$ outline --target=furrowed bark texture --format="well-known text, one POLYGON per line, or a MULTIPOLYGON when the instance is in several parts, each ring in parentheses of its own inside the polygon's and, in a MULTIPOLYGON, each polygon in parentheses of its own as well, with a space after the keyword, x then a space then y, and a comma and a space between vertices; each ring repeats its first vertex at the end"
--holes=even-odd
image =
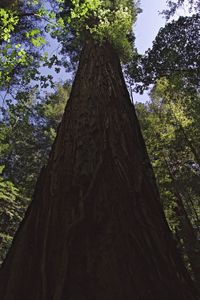
POLYGON ((152 171, 133 106, 130 101, 117 55, 109 45, 97 46, 90 40, 86 45, 81 56, 79 67, 68 103, 52 149, 47 167, 42 171, 38 181, 32 203, 18 232, 0 273, 0 300, 7 300, 135 300, 174 300, 193 300, 198 299, 193 289, 193 285, 185 270, 177 252, 162 211, 152 171))

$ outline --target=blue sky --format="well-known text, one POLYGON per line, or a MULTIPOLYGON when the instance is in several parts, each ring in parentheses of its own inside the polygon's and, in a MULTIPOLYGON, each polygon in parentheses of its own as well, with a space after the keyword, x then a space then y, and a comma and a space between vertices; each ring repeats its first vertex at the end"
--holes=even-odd
POLYGON ((137 21, 135 25, 136 45, 140 53, 144 53, 152 44, 152 42, 156 36, 160 28, 164 26, 165 25, 165 21, 162 15, 158 13, 165 9, 166 9, 166 1, 164 0, 152 0, 154 1, 146 0, 141 0, 141 4, 140 7, 141 7, 143 11, 142 13, 138 15, 138 17, 137 21))
MULTIPOLYGON (((136 22, 134 30, 136 38, 136 42, 135 43, 139 53, 144 53, 147 49, 151 47, 152 43, 158 32, 160 28, 164 26, 165 25, 165 21, 164 17, 159 13, 165 9, 166 9, 166 1, 164 0, 152 0, 154 1, 146 0, 141 0, 141 4, 140 7, 142 8, 143 12, 140 14, 138 16, 137 22, 136 22)), ((148 100, 149 100, 148 94, 144 93, 143 95, 135 94, 134 95, 134 103, 137 102, 144 102, 148 100)))

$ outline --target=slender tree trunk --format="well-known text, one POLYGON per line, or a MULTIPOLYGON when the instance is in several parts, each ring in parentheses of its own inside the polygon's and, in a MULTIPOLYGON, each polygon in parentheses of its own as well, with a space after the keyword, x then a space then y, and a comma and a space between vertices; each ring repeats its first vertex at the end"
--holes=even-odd
POLYGON ((186 194, 186 200, 191 210, 191 214, 193 215, 195 222, 195 224, 197 228, 197 233, 200 233, 200 228, 198 228, 198 227, 200 223, 200 219, 198 215, 197 208, 198 210, 198 206, 196 204, 196 207, 192 198, 191 199, 191 194, 188 194, 190 193, 186 190, 188 189, 184 189, 184 193, 186 194))
POLYGON ((176 197, 176 201, 177 207, 175 212, 178 220, 180 221, 181 226, 180 230, 183 241, 185 248, 186 255, 187 255, 190 263, 191 269, 197 285, 198 287, 200 284, 200 270, 199 241, 197 240, 197 236, 191 222, 184 205, 183 197, 180 188, 176 182, 176 179, 173 173, 165 156, 163 155, 164 160, 170 177, 171 179, 175 197, 176 197))
POLYGON ((123 77, 118 57, 110 46, 106 44, 100 47, 89 41, 86 45, 81 56, 79 67, 68 103, 47 166, 39 178, 32 203, 18 232, 0 273, 0 300, 9 300, 117 300, 191 300, 198 299, 192 283, 180 259, 163 214, 154 178, 133 106, 130 101, 123 77))
POLYGON ((177 118, 172 109, 171 110, 171 114, 174 118, 184 138, 186 143, 190 149, 197 163, 200 165, 200 160, 198 148, 195 144, 193 139, 189 136, 187 130, 185 129, 177 118))

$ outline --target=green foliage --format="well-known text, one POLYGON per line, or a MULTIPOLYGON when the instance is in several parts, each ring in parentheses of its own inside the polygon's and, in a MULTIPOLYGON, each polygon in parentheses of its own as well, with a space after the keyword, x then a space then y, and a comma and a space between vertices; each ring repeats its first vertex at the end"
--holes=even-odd
MULTIPOLYGON (((39 68, 42 65, 51 67, 52 63, 52 57, 47 57, 43 50, 46 43, 45 31, 62 43, 62 53, 66 52, 72 58, 71 62, 77 60, 77 56, 86 39, 92 36, 100 45, 106 41, 112 44, 117 50, 123 62, 127 62, 133 56, 133 45, 132 26, 139 10, 136 3, 130 0, 119 0, 115 2, 109 1, 95 0, 78 1, 80 0, 66 1, 50 1, 52 4, 52 8, 41 1, 11 1, 9 5, 3 5, 0 9, 0 75, 1 77, 0 88, 4 90, 10 90, 10 86, 29 84, 32 80, 37 81, 43 81, 42 86, 46 87, 49 83, 49 78, 40 75, 39 68)), ((58 71, 61 64, 70 69, 71 64, 63 60, 56 59, 53 63, 58 71)), ((54 82, 50 80, 51 86, 54 82)))
POLYGON ((15 28, 15 27, 18 23, 19 22, 19 18, 16 14, 16 12, 9 9, 10 10, 3 9, 5 8, 0 8, 0 29, 1 27, 0 34, 0 41, 10 41, 10 36, 12 31, 13 32, 15 28))
POLYGON ((83 2, 78 0, 72 0, 73 7, 71 10, 71 14, 68 20, 72 27, 76 29, 78 35, 79 34, 84 31, 88 31, 93 37, 97 41, 101 44, 106 41, 109 41, 118 51, 122 58, 126 59, 130 58, 133 52, 131 45, 128 40, 128 35, 131 33, 134 20, 135 22, 136 10, 133 5, 132 1, 117 1, 115 5, 110 1, 92 0, 88 0, 83 2))
POLYGON ((190 98, 189 95, 182 92, 181 84, 176 79, 173 83, 164 77, 158 80, 151 93, 151 102, 144 104, 137 104, 136 108, 150 157, 154 170, 160 192, 162 202, 169 225, 172 230, 184 257, 187 266, 194 278, 199 278, 199 273, 196 267, 200 262, 199 260, 200 246, 198 238, 200 234, 200 212, 199 208, 200 198, 200 190, 199 186, 200 174, 200 160, 199 151, 200 143, 199 112, 199 97, 194 98, 193 93, 190 98), (195 112, 192 107, 198 108, 195 112))
POLYGON ((104 10, 101 17, 100 14, 99 20, 99 24, 90 29, 90 31, 98 41, 102 42, 106 40, 110 41, 118 51, 119 54, 123 61, 127 61, 130 60, 133 54, 133 49, 128 39, 128 35, 130 34, 133 22, 132 11, 127 7, 119 6, 117 10, 111 12, 109 17, 104 17, 104 10))
POLYGON ((7 253, 11 245, 12 241, 13 240, 11 236, 8 235, 1 232, 0 233, 0 244, 1 248, 0 255, 0 265, 1 265, 6 256, 7 253))
POLYGON ((199 211, 200 193, 199 185, 200 175, 200 156, 199 152, 200 146, 200 130, 199 126, 200 122, 199 81, 199 72, 200 68, 199 57, 199 49, 200 45, 199 34, 199 15, 197 14, 190 17, 180 18, 176 21, 167 24, 165 28, 161 29, 153 44, 152 49, 147 52, 143 57, 138 54, 138 60, 132 63, 132 75, 135 82, 142 82, 142 85, 137 87, 140 91, 154 82, 154 86, 151 93, 152 102, 143 106, 141 113, 141 106, 137 108, 139 117, 142 125, 143 132, 156 176, 160 192, 163 205, 168 222, 176 238, 183 255, 185 262, 193 277, 199 278, 199 273, 196 268, 199 264, 199 258, 200 247, 198 238, 200 235, 200 209, 199 211))
POLYGON ((191 13, 193 11, 199 11, 200 9, 200 4, 199 0, 177 0, 173 1, 171 0, 167 0, 168 8, 169 9, 164 10, 163 13, 166 17, 167 20, 175 14, 179 8, 183 8, 187 10, 191 13))
POLYGON ((197 266, 200 265, 199 257, 200 249, 199 241, 200 231, 200 209, 199 211, 200 193, 199 185, 200 175, 200 156, 199 152, 200 146, 200 125, 199 78, 200 63, 199 60, 199 15, 197 14, 190 17, 180 18, 176 21, 167 24, 165 28, 161 29, 153 44, 152 49, 148 51, 144 57, 138 55, 138 61, 133 63, 132 68, 136 67, 133 71, 132 76, 135 76, 135 82, 143 81, 142 82, 144 88, 153 83, 155 84, 151 92, 151 103, 147 104, 141 109, 140 105, 137 108, 143 131, 156 176, 160 191, 162 201, 169 224, 175 235, 187 266, 194 278, 198 279, 200 275, 197 266))
POLYGON ((200 82, 199 78, 200 68, 200 38, 199 33, 200 29, 199 14, 196 14, 189 17, 181 17, 176 21, 169 23, 163 28, 161 28, 153 43, 152 49, 149 49, 142 57, 141 55, 135 56, 135 58, 129 66, 129 73, 135 83, 137 91, 142 91, 150 85, 155 83, 157 79, 164 77, 171 81, 170 84, 172 84, 176 81, 175 85, 181 84, 183 91, 188 91, 190 95, 198 90, 200 82))
POLYGON ((0 166, 0 250, 1 248, 0 255, 0 263, 2 262, 11 244, 13 236, 16 231, 19 224, 21 220, 23 215, 23 211, 20 199, 19 191, 17 187, 10 181, 9 180, 5 180, 2 176, 2 174, 4 166, 0 166))
POLYGON ((70 83, 57 85, 56 92, 48 95, 37 103, 37 90, 31 90, 19 91, 15 103, 11 101, 7 101, 7 107, 1 109, 0 134, 0 263, 4 258, 9 248, 15 233, 29 203, 33 193, 35 184, 42 166, 46 164, 51 146, 55 138, 58 124, 61 120, 67 100, 68 100, 70 89, 70 83))
POLYGON ((34 28, 28 32, 26 32, 26 37, 30 40, 33 45, 33 46, 38 47, 42 46, 40 45, 44 45, 46 44, 46 40, 39 34, 41 34, 41 30, 38 28, 34 28))
MULTIPOLYGON (((117 49, 119 54, 124 61, 129 60, 133 52, 132 47, 132 42, 130 39, 132 32, 132 24, 135 20, 136 14, 138 11, 137 5, 128 0, 124 0, 116 1, 114 5, 112 1, 89 0, 85 1, 74 1, 70 2, 62 1, 52 1, 52 10, 41 1, 15 1, 8 5, 4 5, 0 10, 0 38, 1 42, 0 49, 0 74, 1 78, 0 89, 9 89, 11 85, 27 84, 32 80, 44 80, 39 75, 38 69, 42 64, 50 66, 52 61, 41 50, 46 44, 46 38, 43 31, 50 33, 52 37, 57 38, 62 44, 64 49, 66 44, 68 45, 67 53, 73 52, 73 57, 77 54, 83 45, 88 33, 90 33, 97 42, 101 43, 107 40, 117 49), (73 44, 72 40, 76 41, 73 44)), ((60 66, 62 63, 58 59, 53 62, 60 66)), ((69 66, 70 64, 63 62, 63 66, 69 66)), ((43 84, 46 88, 47 83, 43 84)))
POLYGON ((21 2, 16 1, 11 4, 0 9, 0 78, 1 76, 0 88, 5 90, 9 88, 11 84, 13 85, 17 85, 30 82, 31 79, 36 79, 37 70, 41 55, 38 50, 40 50, 46 42, 43 35, 43 31, 39 22, 39 12, 41 8, 39 1, 33 1, 29 4, 27 1, 21 2), (26 72, 28 66, 30 72, 26 72))
POLYGON ((69 84, 65 84, 64 86, 58 85, 56 93, 48 95, 37 103, 37 90, 27 90, 18 92, 15 104, 8 101, 6 109, 2 109, 2 114, 3 118, 0 124, 0 140, 1 144, 0 151, 0 163, 5 164, 4 176, 9 179, 20 188, 20 192, 27 198, 31 198, 35 183, 41 168, 46 163, 51 146, 56 134, 57 127, 61 119, 69 94, 70 88, 69 84))

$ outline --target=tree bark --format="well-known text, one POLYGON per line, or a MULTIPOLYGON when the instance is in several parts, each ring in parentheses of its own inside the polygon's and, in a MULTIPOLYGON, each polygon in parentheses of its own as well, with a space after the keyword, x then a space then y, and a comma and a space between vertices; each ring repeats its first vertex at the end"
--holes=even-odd
POLYGON ((33 200, 22 223, 0 273, 0 300, 28 299, 33 300, 147 300, 196 300, 198 296, 178 254, 162 210, 155 181, 134 109, 128 94, 117 55, 109 44, 98 46, 92 41, 88 41, 82 53, 77 74, 73 85, 71 94, 51 152, 47 167, 42 171, 37 183, 33 200))

